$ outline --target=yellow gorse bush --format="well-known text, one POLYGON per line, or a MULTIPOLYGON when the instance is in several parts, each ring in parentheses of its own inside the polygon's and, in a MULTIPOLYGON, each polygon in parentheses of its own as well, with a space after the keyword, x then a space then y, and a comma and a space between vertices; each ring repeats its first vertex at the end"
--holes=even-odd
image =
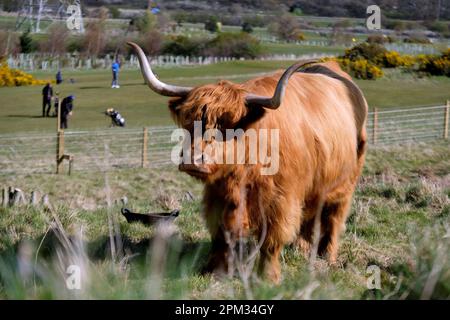
POLYGON ((17 69, 11 69, 5 61, 0 63, 0 87, 6 87, 4 86, 11 87, 16 86, 39 85, 44 85, 51 81, 35 79, 33 76, 22 71, 17 69))
POLYGON ((414 57, 410 55, 402 55, 399 53, 395 51, 388 51, 384 53, 377 57, 377 64, 378 64, 386 68, 391 68, 404 67, 408 68, 412 67, 415 63, 416 62, 414 57))
POLYGON ((342 69, 347 72, 352 74, 355 78, 362 79, 368 79, 373 80, 382 77, 384 74, 381 68, 367 60, 362 58, 357 60, 353 61, 347 58, 339 57, 337 58, 327 58, 320 60, 324 62, 331 60, 338 62, 342 69))
POLYGON ((440 55, 432 54, 421 54, 416 56, 408 55, 403 55, 395 51, 388 51, 379 45, 373 45, 364 43, 347 50, 344 55, 336 58, 322 59, 322 61, 333 60, 338 62, 343 70, 351 74, 355 77, 361 79, 377 79, 384 75, 382 68, 401 68, 405 71, 412 72, 417 72, 429 75, 444 75, 450 77, 450 49, 448 49, 440 55))

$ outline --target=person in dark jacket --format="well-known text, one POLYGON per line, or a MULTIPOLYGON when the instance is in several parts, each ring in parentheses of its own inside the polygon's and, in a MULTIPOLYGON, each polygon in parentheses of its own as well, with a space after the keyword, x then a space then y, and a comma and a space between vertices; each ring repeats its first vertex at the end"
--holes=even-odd
POLYGON ((58 85, 62 83, 63 81, 61 70, 57 70, 59 71, 56 74, 56 82, 58 85))
POLYGON ((51 116, 49 114, 51 107, 51 102, 53 95, 53 89, 50 83, 47 83, 45 87, 43 88, 42 92, 43 98, 42 117, 48 116, 47 117, 51 116), (47 106, 47 110, 46 108, 47 106))
POLYGON ((63 129, 67 129, 68 127, 68 118, 72 115, 73 105, 73 104, 75 97, 72 95, 63 99, 62 103, 61 104, 61 117, 60 128, 63 129))

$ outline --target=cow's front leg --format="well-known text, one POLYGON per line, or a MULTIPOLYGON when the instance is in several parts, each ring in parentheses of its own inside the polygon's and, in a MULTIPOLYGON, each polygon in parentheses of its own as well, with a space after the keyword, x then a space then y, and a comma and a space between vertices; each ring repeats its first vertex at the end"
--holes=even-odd
POLYGON ((281 279, 281 267, 279 259, 280 253, 283 246, 282 244, 272 244, 270 245, 265 245, 261 248, 260 252, 261 254, 259 264, 259 273, 265 277, 269 280, 275 283, 279 283, 281 279))
POLYGON ((224 274, 233 275, 235 264, 235 247, 239 240, 248 236, 249 226, 248 217, 246 213, 246 209, 235 205, 226 205, 222 215, 222 219, 216 222, 214 218, 209 219, 209 224, 212 240, 212 245, 209 260, 203 271, 218 274, 224 274))
POLYGON ((216 275, 221 276, 228 274, 228 269, 229 265, 228 261, 230 256, 229 246, 226 241, 222 230, 219 230, 215 235, 212 240, 212 244, 207 264, 206 264, 202 270, 202 273, 212 273, 216 275))

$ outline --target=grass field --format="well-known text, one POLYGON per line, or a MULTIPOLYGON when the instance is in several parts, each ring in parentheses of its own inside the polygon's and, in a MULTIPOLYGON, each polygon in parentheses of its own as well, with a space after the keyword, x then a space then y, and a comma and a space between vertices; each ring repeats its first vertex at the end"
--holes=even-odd
MULTIPOLYGON (((395 299, 430 298, 450 299, 450 144, 442 142, 370 149, 362 177, 354 198, 347 229, 343 236, 337 266, 330 266, 321 258, 312 263, 295 248, 286 246, 282 254, 282 282, 277 286, 243 272, 230 279, 219 279, 199 273, 210 247, 210 240, 201 217, 201 185, 172 166, 156 169, 123 169, 106 172, 75 172, 71 176, 47 174, 0 175, 0 189, 9 186, 20 188, 28 195, 32 191, 49 195, 51 206, 23 206, 0 208, 0 298, 31 299, 101 298, 122 299, 184 298, 229 299, 243 298, 274 299, 395 299), (128 224, 120 213, 120 198, 128 197, 128 208, 138 212, 166 211, 178 208, 182 211, 173 225, 162 228, 148 227, 138 223, 128 224), (82 273, 82 289, 73 291, 65 287, 66 267, 73 264, 80 266, 82 273), (381 290, 367 290, 368 266, 375 266, 381 269, 381 290), (195 195, 193 200, 186 197, 188 191, 195 195)), ((155 126, 172 124, 167 109, 167 98, 156 95, 144 85, 139 70, 128 70, 121 73, 121 90, 110 89, 110 71, 91 70, 85 71, 64 72, 65 79, 74 78, 75 84, 65 83, 56 89, 64 96, 76 94, 74 115, 70 123, 71 130, 105 128, 111 123, 100 113, 109 107, 117 108, 127 120, 129 127, 155 126)), ((357 81, 372 107, 386 108, 409 106, 444 104, 449 97, 450 79, 437 77, 417 79, 410 75, 393 72, 376 81, 357 81)), ((23 87, 19 88, 0 88, 0 133, 55 130, 55 119, 41 119, 41 87, 23 87)), ((225 78, 237 82, 290 65, 288 61, 241 61, 197 67, 161 68, 156 70, 161 79, 180 85, 197 85, 225 78)), ((39 79, 54 78, 52 73, 36 72, 39 79)), ((251 268, 237 262, 241 270, 251 268)))
MULTIPOLYGON (((202 217, 202 185, 172 165, 150 169, 134 169, 124 166, 107 171, 92 149, 82 154, 90 157, 94 171, 75 170, 71 175, 39 174, 9 174, 0 158, 0 190, 10 186, 20 188, 28 197, 33 190, 40 196, 48 195, 49 205, 0 206, 0 299, 241 299, 450 299, 450 142, 442 140, 433 142, 369 148, 364 170, 353 199, 351 211, 341 243, 337 265, 331 266, 323 259, 311 260, 291 245, 282 250, 282 282, 277 285, 267 282, 252 271, 252 263, 233 262, 239 270, 233 277, 220 279, 200 273, 212 245, 202 217), (171 224, 158 227, 126 222, 120 212, 123 196, 128 199, 127 208, 137 212, 159 212, 180 209, 180 216, 171 224), (78 265, 81 269, 81 290, 68 290, 66 286, 68 265, 78 265), (380 290, 370 290, 367 285, 372 266, 380 270, 380 290)), ((126 119, 128 128, 174 125, 167 109, 168 98, 157 95, 145 87, 140 70, 122 70, 120 77, 121 89, 110 89, 111 74, 110 70, 63 71, 65 82, 54 89, 62 98, 71 94, 76 96, 74 114, 69 123, 70 130, 108 128, 111 121, 102 114, 108 108, 116 108, 126 119)), ((371 107, 383 109, 444 104, 450 97, 450 77, 418 77, 396 71, 386 71, 386 76, 377 81, 357 80, 371 107)), ((46 152, 54 160, 54 148, 42 148, 14 147, 21 144, 14 134, 19 132, 55 132, 56 118, 41 118, 41 87, 0 88, 0 139, 9 132, 14 135, 12 151, 18 156, 8 160, 24 168, 39 166, 36 160, 25 162, 25 149, 34 154, 46 152)), ((239 82, 291 65, 293 61, 236 61, 205 66, 193 66, 156 68, 156 72, 163 81, 181 85, 196 86, 224 79, 239 82)), ((261 42, 266 54, 342 54, 343 46, 309 46, 286 43, 261 42)), ((331 27, 342 18, 298 17, 317 27, 331 27)), ((185 34, 214 36, 204 30, 204 24, 184 24, 180 31, 185 34)), ((117 144, 136 162, 140 161, 131 147, 133 142, 126 136, 117 144)), ((107 20, 107 30, 125 30, 129 24, 127 20, 107 20)), ((0 16, 0 30, 14 29, 15 16, 0 16)), ((323 34, 305 30, 306 40, 327 40, 323 34)), ((266 40, 272 37, 266 28, 254 28, 254 35, 266 40)), ((38 79, 54 79, 54 72, 33 72, 38 79)), ((354 27, 364 25, 364 19, 348 19, 354 27)), ((223 31, 240 32, 241 27, 223 26, 223 31)), ((71 151, 70 137, 66 137, 66 153, 71 151)), ((46 34, 33 34, 36 40, 44 38, 46 34)), ((104 157, 111 150, 104 142, 104 157)), ((42 29, 47 28, 51 22, 43 20, 42 29)), ((87 137, 95 146, 101 148, 92 137, 87 137)), ((354 36, 362 42, 367 35, 354 36)))
POLYGON ((285 248, 282 255, 282 283, 275 286, 259 278, 239 276, 229 279, 219 279, 198 274, 206 258, 210 243, 201 216, 201 185, 172 167, 161 170, 122 170, 105 173, 77 173, 72 176, 36 175, 0 177, 0 186, 14 185, 21 188, 27 193, 34 189, 49 194, 52 209, 27 207, 0 208, 0 298, 29 299, 76 298, 101 298, 122 299, 163 298, 224 299, 247 298, 270 299, 373 299, 450 298, 450 186, 448 174, 450 170, 450 150, 448 142, 370 150, 363 175, 353 202, 352 210, 342 242, 337 266, 331 267, 323 260, 317 260, 311 268, 307 259, 293 247, 285 248), (128 196, 130 209, 140 212, 181 209, 181 213, 174 226, 158 229, 137 223, 128 224, 120 214, 120 207, 116 202, 123 196, 128 196), (70 263, 82 266, 82 289, 73 291, 65 289, 66 269, 70 263), (378 266, 381 271, 381 290, 367 290, 368 266, 378 266), (184 196, 188 190, 196 197, 188 201, 184 196))
MULTIPOLYGON (((63 97, 73 93, 76 97, 74 115, 70 121, 70 129, 83 129, 106 128, 111 122, 101 113, 109 107, 117 108, 125 118, 129 127, 157 126, 172 124, 167 108, 167 98, 159 96, 150 91, 144 84, 139 70, 122 71, 120 75, 121 89, 117 90, 110 89, 111 73, 107 70, 90 70, 88 71, 64 71, 64 79, 74 78, 76 82, 72 84, 67 82, 55 88, 63 97)), ((410 75, 396 74, 388 74, 385 78, 375 81, 357 81, 364 93, 371 107, 387 108, 394 107, 444 104, 449 97, 450 87, 450 78, 436 77, 418 79, 410 75)), ((242 82, 249 78, 281 68, 289 66, 293 62, 285 61, 238 61, 205 66, 195 66, 171 68, 157 68, 156 71, 162 80, 172 83, 191 86, 214 82, 220 79, 229 79, 235 82, 242 82)), ((41 87, 16 87, 14 88, 0 88, 0 133, 4 133, 28 131, 51 131, 56 129, 55 118, 41 119, 41 87)), ((36 72, 36 76, 41 79, 53 79, 54 73, 36 72)))

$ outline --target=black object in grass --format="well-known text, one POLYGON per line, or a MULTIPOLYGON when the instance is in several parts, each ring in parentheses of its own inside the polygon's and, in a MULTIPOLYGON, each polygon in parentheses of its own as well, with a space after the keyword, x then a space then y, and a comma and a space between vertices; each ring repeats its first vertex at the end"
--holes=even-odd
POLYGON ((126 208, 122 208, 121 211, 122 215, 124 215, 128 223, 135 222, 140 222, 146 225, 151 225, 156 224, 162 222, 169 222, 174 220, 179 214, 179 210, 174 210, 169 213, 144 213, 146 214, 138 213, 134 213, 130 211, 130 210, 126 208))

